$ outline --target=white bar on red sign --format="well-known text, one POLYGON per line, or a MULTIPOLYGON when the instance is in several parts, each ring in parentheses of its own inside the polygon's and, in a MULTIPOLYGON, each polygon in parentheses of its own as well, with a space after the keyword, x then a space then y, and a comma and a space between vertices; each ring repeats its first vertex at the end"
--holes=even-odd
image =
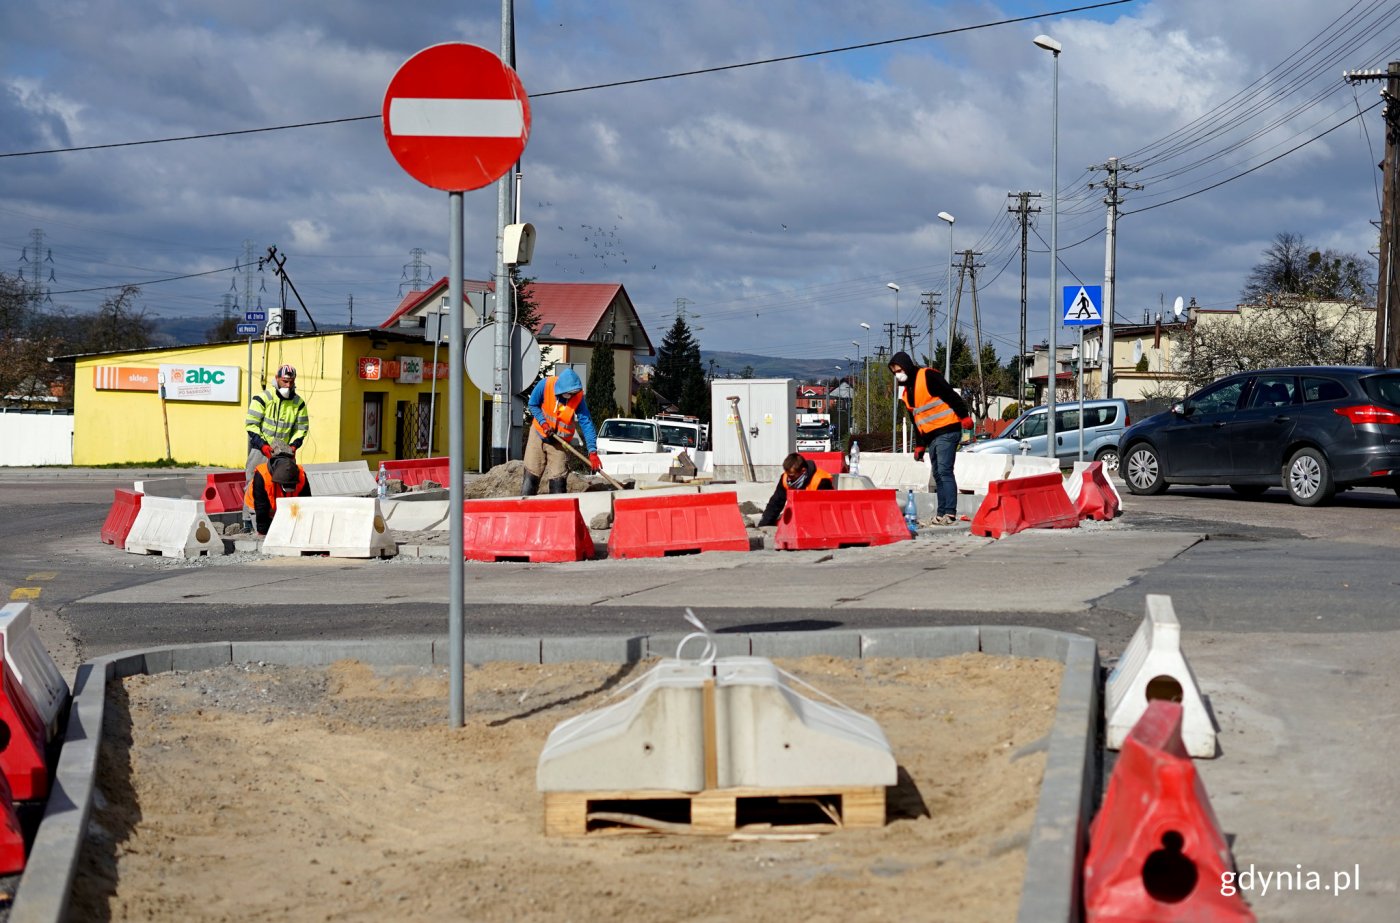
POLYGON ((517 138, 524 132, 524 117, 521 101, 514 99, 395 98, 390 101, 388 132, 397 137, 448 137, 517 138))

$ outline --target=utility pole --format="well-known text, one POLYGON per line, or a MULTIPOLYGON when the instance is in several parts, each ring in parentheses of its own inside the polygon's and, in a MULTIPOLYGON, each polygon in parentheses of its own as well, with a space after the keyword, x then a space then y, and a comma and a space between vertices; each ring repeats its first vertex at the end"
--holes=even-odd
POLYGON ((926 307, 928 316, 928 339, 927 362, 930 366, 935 364, 934 353, 935 308, 941 305, 939 300, 941 293, 930 291, 921 292, 922 304, 926 307))
POLYGON ((1357 71, 1344 71, 1343 79, 1350 83, 1386 80, 1380 92, 1386 103, 1383 113, 1386 127, 1386 147, 1384 159, 1380 165, 1383 175, 1383 198, 1381 210, 1381 224, 1374 361, 1377 366, 1394 367, 1400 364, 1400 303, 1400 284, 1394 268, 1395 240, 1400 213, 1400 188, 1397 184, 1397 172, 1400 168, 1400 63, 1392 60, 1385 70, 1357 71))
MULTIPOLYGON (((1122 165, 1117 157, 1110 157, 1104 165, 1092 166, 1088 169, 1107 171, 1108 177, 1105 181, 1089 183, 1089 188, 1099 187, 1108 190, 1103 202, 1108 206, 1104 285, 1103 292, 1103 310, 1100 368, 1104 398, 1113 397, 1113 324, 1116 280, 1116 226, 1119 213, 1118 208, 1122 201, 1118 194, 1118 189, 1142 190, 1144 185, 1119 181, 1119 172, 1137 172, 1141 167, 1122 165)), ((1084 358, 1081 354, 1079 361, 1082 365, 1084 358)))
POLYGON ((348 294, 349 327, 354 328, 353 317, 353 312, 354 308, 353 299, 353 294, 348 294))
POLYGON ((961 262, 958 268, 958 281, 954 296, 951 301, 949 331, 949 343, 947 344, 948 368, 943 370, 945 377, 952 386, 957 387, 953 374, 954 355, 953 350, 953 340, 956 334, 957 318, 961 304, 961 299, 964 288, 964 281, 971 269, 976 258, 981 256, 982 252, 977 252, 970 250, 958 251, 955 255, 961 257, 961 262))
POLYGON ((1019 350, 1017 363, 1018 375, 1018 391, 1016 397, 1018 405, 1023 404, 1026 396, 1026 386, 1029 380, 1025 363, 1027 322, 1027 260, 1028 226, 1031 214, 1039 213, 1042 209, 1030 206, 1030 199, 1042 197, 1042 193, 1038 192, 1023 191, 1018 193, 1008 193, 1008 198, 1016 199, 1018 204, 1008 207, 1008 211, 1017 215, 1021 227, 1020 326, 1019 350))
POLYGON ((431 275, 431 265, 424 263, 425 250, 421 248, 411 248, 410 253, 411 261, 403 266, 401 277, 404 281, 399 284, 399 297, 403 298, 405 286, 411 292, 425 291, 427 286, 424 271, 431 275))

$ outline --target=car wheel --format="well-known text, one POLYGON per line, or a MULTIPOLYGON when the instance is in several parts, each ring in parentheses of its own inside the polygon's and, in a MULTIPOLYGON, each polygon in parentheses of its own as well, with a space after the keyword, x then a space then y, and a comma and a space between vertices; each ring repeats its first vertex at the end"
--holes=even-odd
POLYGON ((1123 461, 1123 476, 1131 493, 1143 495, 1153 495, 1162 493, 1167 487, 1164 479, 1158 454, 1152 446, 1140 442, 1129 449, 1123 461))
POLYGON ((1117 447, 1105 447, 1097 452, 1095 456, 1095 460, 1101 462, 1105 471, 1111 473, 1115 473, 1119 470, 1120 462, 1119 453, 1117 447))
POLYGON ((1230 489, 1242 497, 1258 497, 1268 490, 1268 485, 1248 484, 1229 484, 1230 489))
POLYGON ((1315 506, 1325 503, 1333 496, 1335 489, 1329 463, 1321 452, 1312 448, 1304 448, 1297 451, 1290 459, 1284 470, 1283 485, 1294 503, 1303 506, 1315 506))

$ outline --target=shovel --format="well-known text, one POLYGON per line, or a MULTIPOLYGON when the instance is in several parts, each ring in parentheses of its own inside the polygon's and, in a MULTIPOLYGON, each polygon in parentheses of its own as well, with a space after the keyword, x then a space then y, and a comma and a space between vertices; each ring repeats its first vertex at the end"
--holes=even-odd
MULTIPOLYGON (((549 437, 556 445, 560 445, 582 462, 591 468, 591 463, 588 457, 570 443, 558 438, 556 434, 549 437)), ((617 481, 600 468, 598 472, 614 490, 625 490, 635 487, 635 481, 630 479, 625 482, 617 481)))

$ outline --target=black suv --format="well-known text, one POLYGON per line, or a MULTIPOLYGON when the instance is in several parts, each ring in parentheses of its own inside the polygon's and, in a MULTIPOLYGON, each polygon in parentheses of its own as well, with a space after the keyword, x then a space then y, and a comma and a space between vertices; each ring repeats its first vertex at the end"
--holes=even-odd
POLYGON ((1268 369, 1234 374, 1211 384, 1170 409, 1132 425, 1122 436, 1119 473, 1134 494, 1158 494, 1171 484, 1226 484, 1243 496, 1259 495, 1272 486, 1282 486, 1297 505, 1312 506, 1327 502, 1336 491, 1361 486, 1388 487, 1400 494, 1400 370, 1369 367, 1317 367, 1268 369))

